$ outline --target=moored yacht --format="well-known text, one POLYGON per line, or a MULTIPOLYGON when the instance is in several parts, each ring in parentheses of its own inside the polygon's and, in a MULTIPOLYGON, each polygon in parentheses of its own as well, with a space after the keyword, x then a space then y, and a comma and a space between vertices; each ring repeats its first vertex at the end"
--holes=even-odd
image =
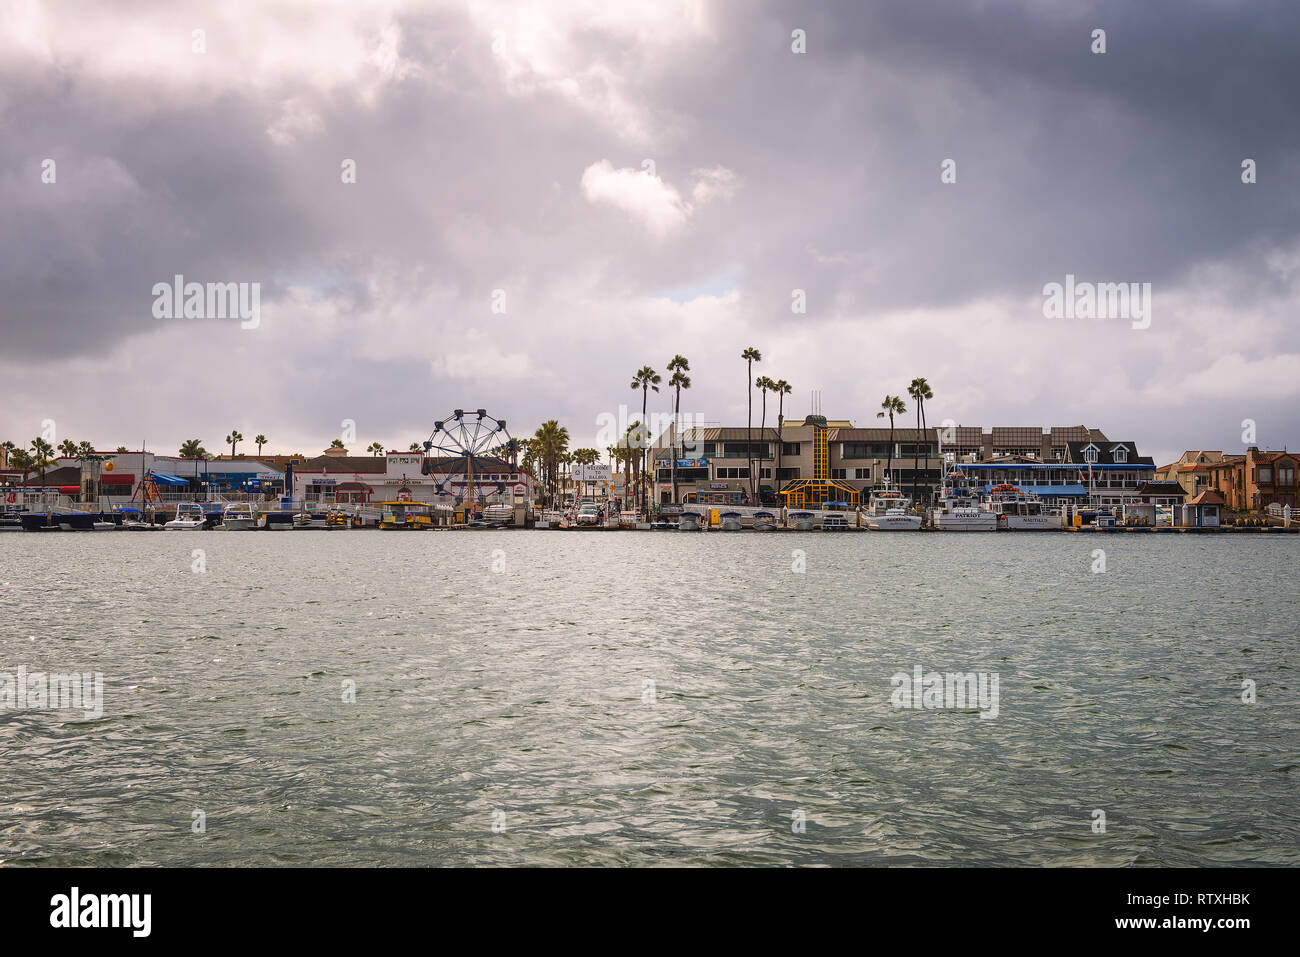
POLYGON ((220 528, 227 530, 252 530, 256 528, 257 518, 250 503, 234 503, 224 506, 220 528))
POLYGON ((195 530, 202 529, 206 526, 207 518, 202 506, 196 503, 189 502, 178 504, 175 518, 171 521, 167 522, 163 525, 164 530, 195 530))
POLYGON ((1014 485, 1004 484, 991 488, 981 507, 995 516, 998 530, 1061 530, 1061 518, 1044 513, 1042 501, 1014 485))
POLYGON ((979 501, 965 476, 960 471, 954 471, 945 476, 939 495, 938 501, 931 514, 932 523, 939 531, 995 531, 999 524, 995 514, 979 508, 979 501))
POLYGON ((887 484, 871 491, 866 509, 863 515, 863 523, 870 529, 876 531, 898 531, 919 530, 922 523, 922 516, 908 512, 909 500, 900 492, 891 488, 887 484))

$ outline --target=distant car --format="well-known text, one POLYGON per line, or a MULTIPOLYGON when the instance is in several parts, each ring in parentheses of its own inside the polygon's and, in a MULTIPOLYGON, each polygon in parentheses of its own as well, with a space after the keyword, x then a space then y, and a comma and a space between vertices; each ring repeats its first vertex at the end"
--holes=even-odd
POLYGON ((599 507, 594 504, 583 504, 578 511, 576 518, 576 524, 581 525, 598 525, 600 521, 599 507))

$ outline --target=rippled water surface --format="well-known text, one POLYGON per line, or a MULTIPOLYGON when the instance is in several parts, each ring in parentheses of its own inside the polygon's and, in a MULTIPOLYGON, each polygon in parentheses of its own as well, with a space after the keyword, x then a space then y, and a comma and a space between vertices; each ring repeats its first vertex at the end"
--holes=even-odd
POLYGON ((1300 536, 754 534, 296 531, 0 535, 0 671, 102 671, 105 714, 0 709, 0 857, 4 864, 86 865, 614 865, 1177 865, 1300 864, 1300 703, 1295 676, 1300 536), (890 675, 923 669, 998 673, 999 715, 983 720, 977 710, 895 710, 890 675), (1093 574, 1093 548, 1105 548, 1107 572, 1093 574), (1258 702, 1242 703, 1243 680, 1256 682, 1258 702), (1093 810, 1105 811, 1106 831, 1095 834, 1093 810), (792 572, 795 550, 805 552, 806 572, 792 572), (194 834, 194 811, 206 815, 206 832, 194 834))

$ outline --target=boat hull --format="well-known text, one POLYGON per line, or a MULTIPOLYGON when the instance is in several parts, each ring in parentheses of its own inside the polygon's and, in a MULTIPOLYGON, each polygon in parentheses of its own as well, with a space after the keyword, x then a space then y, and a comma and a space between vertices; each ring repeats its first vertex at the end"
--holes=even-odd
POLYGON ((862 519, 868 529, 875 531, 918 531, 921 526, 921 517, 917 515, 867 515, 862 519))
POLYGON ((998 524, 996 516, 991 513, 982 512, 974 515, 956 515, 948 513, 936 513, 933 517, 933 522, 936 528, 941 531, 980 531, 991 532, 997 530, 998 524))

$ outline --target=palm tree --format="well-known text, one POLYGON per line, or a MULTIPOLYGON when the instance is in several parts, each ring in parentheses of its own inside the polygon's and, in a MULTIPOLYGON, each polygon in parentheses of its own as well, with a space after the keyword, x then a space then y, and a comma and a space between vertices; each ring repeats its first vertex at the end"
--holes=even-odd
POLYGON ((0 450, 3 450, 3 454, 0 458, 7 463, 10 456, 14 453, 17 447, 13 441, 6 440, 2 443, 0 443, 0 450))
POLYGON ((681 419, 680 412, 680 393, 683 388, 687 389, 691 388, 691 378, 686 374, 689 370, 689 361, 678 353, 666 366, 672 374, 668 383, 669 388, 675 389, 673 429, 673 443, 671 463, 672 499, 675 504, 678 500, 678 486, 676 472, 676 462, 679 456, 681 419))
POLYGON ((33 460, 31 455, 24 449, 15 446, 9 455, 9 466, 14 469, 19 470, 22 474, 22 486, 26 486, 28 473, 33 470, 33 460))
POLYGON ((330 444, 330 448, 344 448, 344 442, 339 438, 334 438, 330 444))
POLYGON ((88 441, 83 441, 77 444, 77 457, 81 460, 87 460, 94 457, 94 446, 88 441))
POLYGON ((230 434, 227 435, 225 441, 231 445, 231 454, 232 460, 235 456, 236 443, 243 440, 244 436, 236 430, 232 430, 230 434))
POLYGON ((124 446, 118 446, 115 451, 118 453, 125 453, 129 450, 124 446))
MULTIPOLYGON (((918 433, 921 429, 921 415, 924 399, 933 397, 925 378, 914 378, 908 388, 908 393, 916 403, 916 417, 918 433)), ((913 497, 913 503, 917 505, 919 455, 920 443, 919 438, 914 444, 913 497)))
MULTIPOLYGON (((649 389, 659 392, 659 384, 662 380, 661 376, 647 365, 635 372, 630 387, 634 390, 639 388, 643 393, 642 423, 646 422, 646 409, 649 389)), ((640 492, 641 512, 645 514, 645 489, 643 476, 640 492)), ((644 441, 642 447, 642 457, 644 458, 648 444, 648 429, 642 428, 642 433, 644 441)), ((644 469, 644 460, 642 466, 644 469)))
POLYGON ((207 456, 206 450, 203 448, 200 438, 186 440, 178 450, 180 457, 184 459, 198 459, 207 456))
POLYGON ((263 447, 268 441, 267 437, 263 434, 259 433, 255 437, 254 441, 257 446, 259 459, 261 456, 263 447))
MULTIPOLYGON (((760 389, 762 400, 760 426, 760 441, 766 446, 765 418, 766 414, 766 391, 776 391, 777 383, 765 375, 760 375, 754 384, 760 389)), ((761 475, 763 456, 760 456, 758 466, 761 491, 761 475)))
POLYGON ((537 459, 542 468, 545 486, 548 491, 550 505, 554 507, 556 494, 558 494, 560 465, 567 452, 569 437, 567 428, 560 426, 557 420, 552 419, 543 423, 535 433, 533 443, 537 448, 537 459))
MULTIPOLYGON (((573 463, 583 466, 595 465, 598 462, 600 455, 596 449, 586 448, 581 448, 573 451, 571 457, 573 463)), ((587 481, 584 477, 583 484, 583 489, 585 493, 587 481)))
POLYGON ((792 386, 785 379, 778 379, 773 386, 773 390, 778 396, 779 405, 778 417, 777 455, 775 480, 780 474, 783 447, 783 404, 785 395, 791 394, 792 386))
POLYGON ((381 443, 374 442, 365 450, 369 453, 376 456, 384 453, 385 448, 381 443))
POLYGON ((55 449, 41 437, 32 440, 29 446, 32 453, 31 469, 41 471, 41 485, 44 486, 45 474, 52 461, 51 456, 55 449))
POLYGON ((70 439, 66 439, 58 445, 58 451, 65 457, 76 457, 78 448, 78 444, 70 439))
POLYGON ((422 443, 414 442, 409 445, 408 452, 417 453, 423 451, 422 443))
POLYGON ((907 409, 899 396, 886 395, 881 405, 881 411, 877 413, 877 418, 883 418, 888 416, 890 423, 890 435, 887 459, 886 479, 892 479, 892 453, 894 446, 894 416, 904 414, 907 409))
POLYGON ((752 501, 754 491, 753 484, 752 415, 752 369, 753 362, 762 360, 761 353, 755 347, 748 347, 741 353, 741 358, 747 362, 747 382, 748 404, 747 435, 747 456, 750 487, 750 496, 752 501))

